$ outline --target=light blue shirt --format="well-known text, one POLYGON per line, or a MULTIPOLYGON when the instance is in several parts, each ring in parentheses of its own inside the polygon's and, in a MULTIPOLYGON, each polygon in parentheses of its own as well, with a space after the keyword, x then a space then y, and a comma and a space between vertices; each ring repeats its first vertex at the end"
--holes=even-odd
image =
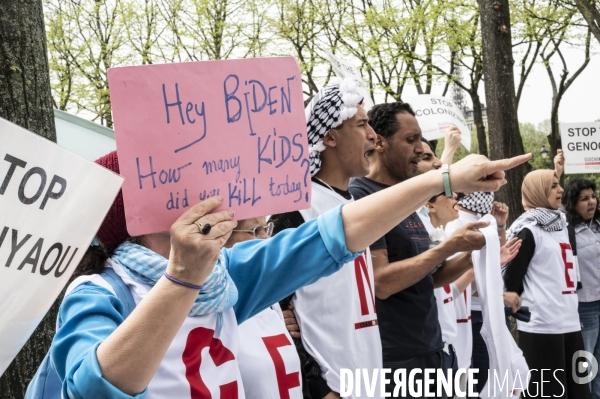
POLYGON ((593 221, 590 228, 589 222, 579 224, 574 226, 577 251, 577 256, 580 274, 580 279, 582 283, 582 289, 577 290, 579 302, 590 302, 600 300, 600 235, 599 226, 597 221, 593 221))
MULTIPOLYGON (((340 206, 294 229, 286 229, 269 240, 254 240, 236 244, 232 249, 221 249, 229 273, 238 288, 238 300, 234 309, 239 324, 301 288, 335 272, 361 254, 349 252, 346 246, 340 206)), ((109 397, 114 398, 144 398, 146 391, 134 396, 123 393, 103 378, 96 355, 96 349, 123 321, 123 306, 117 297, 104 288, 89 282, 77 287, 65 297, 59 311, 59 329, 54 338, 51 349, 51 361, 63 383, 63 397, 70 398, 109 397)))

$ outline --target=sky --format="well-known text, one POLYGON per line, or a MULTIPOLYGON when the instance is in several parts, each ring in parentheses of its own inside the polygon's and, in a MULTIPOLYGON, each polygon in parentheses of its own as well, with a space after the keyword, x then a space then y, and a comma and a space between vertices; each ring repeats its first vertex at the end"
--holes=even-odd
MULTIPOLYGON (((566 123, 591 122, 600 119, 600 54, 592 54, 589 63, 586 68, 573 83, 567 91, 560 104, 559 113, 559 120, 566 123)), ((519 109, 519 121, 535 123, 550 118, 552 91, 549 77, 543 65, 536 63, 528 79, 527 86, 524 90, 519 109)), ((578 69, 584 58, 584 52, 580 50, 567 50, 564 55, 571 75, 578 69)), ((556 63, 555 69, 560 70, 556 63)))
MULTIPOLYGON (((559 110, 559 121, 569 123, 592 122, 600 119, 600 45, 592 36, 592 52, 589 64, 570 87, 562 99, 559 110)), ((537 124, 550 118, 552 91, 548 75, 542 64, 538 61, 534 66, 529 76, 524 89, 518 111, 519 122, 537 124)), ((571 75, 579 68, 584 58, 584 49, 566 48, 563 53, 571 75)), ((403 92, 403 99, 417 94, 416 88, 408 82, 403 92)), ((443 92, 443 85, 439 84, 434 87, 432 94, 439 95, 443 92)), ((484 84, 482 83, 479 91, 480 97, 485 104, 485 95, 484 84)), ((553 68, 557 73, 563 69, 555 59, 553 63, 553 68)), ((81 111, 78 115, 87 119, 92 119, 92 115, 81 111)), ((520 70, 516 66, 515 71, 515 79, 518 83, 520 70)), ((471 107, 469 96, 465 92, 465 97, 471 107)), ((561 78, 556 76, 557 81, 561 78)), ((518 55, 514 57, 518 60, 518 55)), ((446 94, 450 97, 451 93, 446 94)))
MULTIPOLYGON (((600 51, 600 45, 594 42, 592 47, 596 52, 591 54, 589 64, 569 88, 561 101, 559 111, 559 121, 568 123, 591 122, 600 119, 600 51)), ((550 118, 552 95, 552 90, 549 77, 543 65, 539 62, 534 65, 524 88, 518 112, 519 122, 524 123, 529 122, 535 125, 550 118)), ((584 50, 568 48, 564 52, 564 56, 571 75, 578 69, 584 59, 584 50)), ((416 89, 409 85, 403 93, 403 97, 417 94, 416 89)), ((485 96, 484 85, 480 84, 480 96, 485 104, 485 96)), ((563 68, 555 61, 552 65, 557 74, 563 68)), ((433 90, 433 94, 441 94, 444 87, 440 86, 433 90)), ((520 71, 515 67, 515 79, 518 83, 520 71)), ((468 100, 470 107, 470 98, 465 92, 465 96, 468 100)), ((557 83, 560 78, 556 76, 557 83)))

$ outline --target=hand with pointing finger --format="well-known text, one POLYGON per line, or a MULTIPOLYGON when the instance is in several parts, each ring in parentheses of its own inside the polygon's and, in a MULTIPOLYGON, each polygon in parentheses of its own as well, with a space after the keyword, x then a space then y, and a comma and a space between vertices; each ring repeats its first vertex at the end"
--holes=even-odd
POLYGON ((486 157, 481 155, 472 154, 455 163, 450 166, 450 179, 451 187, 454 192, 475 192, 479 191, 488 192, 494 192, 499 190, 501 186, 506 183, 504 171, 511 169, 526 162, 531 158, 531 153, 507 159, 491 161, 486 157))

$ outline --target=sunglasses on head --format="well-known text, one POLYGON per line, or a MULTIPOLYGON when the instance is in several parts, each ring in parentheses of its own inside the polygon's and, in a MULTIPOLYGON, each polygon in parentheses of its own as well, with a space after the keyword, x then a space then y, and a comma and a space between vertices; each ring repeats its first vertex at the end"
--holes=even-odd
POLYGON ((253 234, 254 238, 257 239, 262 237, 265 235, 269 237, 271 237, 273 233, 274 227, 273 221, 264 226, 259 226, 261 225, 256 226, 252 229, 248 230, 233 230, 233 232, 244 232, 249 234, 253 234))

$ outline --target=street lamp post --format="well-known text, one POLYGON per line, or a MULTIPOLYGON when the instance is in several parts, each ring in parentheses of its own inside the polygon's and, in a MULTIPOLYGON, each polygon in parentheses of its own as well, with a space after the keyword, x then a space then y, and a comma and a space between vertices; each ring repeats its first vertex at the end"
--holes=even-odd
POLYGON ((540 154, 543 160, 544 168, 547 168, 547 159, 549 151, 546 149, 545 145, 542 145, 542 147, 540 150, 540 154))

